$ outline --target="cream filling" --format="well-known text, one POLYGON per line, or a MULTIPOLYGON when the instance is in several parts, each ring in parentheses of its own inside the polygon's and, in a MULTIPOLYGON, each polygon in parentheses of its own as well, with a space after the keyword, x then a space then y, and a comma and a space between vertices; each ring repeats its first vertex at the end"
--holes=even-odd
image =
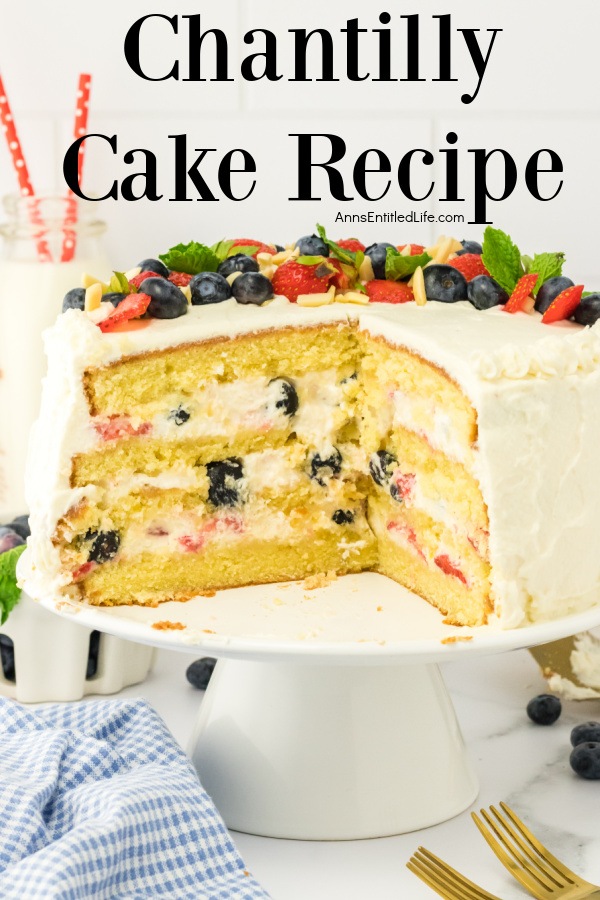
POLYGON ((392 404, 392 427, 400 426, 412 431, 425 438, 432 448, 463 464, 470 462, 472 453, 457 436, 450 415, 438 406, 431 399, 416 395, 410 395, 400 390, 394 390, 391 396, 392 404))

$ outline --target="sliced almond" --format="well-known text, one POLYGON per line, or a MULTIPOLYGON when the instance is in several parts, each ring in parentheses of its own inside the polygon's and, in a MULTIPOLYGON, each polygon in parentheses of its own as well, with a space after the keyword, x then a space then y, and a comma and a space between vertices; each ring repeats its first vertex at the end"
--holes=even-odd
POLYGON ((134 278, 138 276, 142 271, 141 267, 138 266, 131 269, 124 273, 128 281, 130 281, 134 278))
POLYGON ((331 304, 335 298, 335 286, 332 285, 330 289, 326 293, 304 294, 299 295, 296 302, 300 307, 317 307, 331 304))
POLYGON ((415 301, 417 305, 422 306, 426 305, 427 301, 424 282, 423 268, 420 265, 415 271, 412 280, 412 287, 415 301))
POLYGON ((265 252, 257 253, 256 259, 259 264, 268 264, 272 261, 273 254, 265 252))
POLYGON ((85 299, 85 305, 84 307, 86 312, 90 312, 100 308, 102 297, 102 287, 101 283, 97 282, 86 288, 85 299))
POLYGON ((362 281, 369 281, 374 280, 374 273, 370 257, 366 256, 365 255, 364 259, 359 268, 359 276, 362 281))
POLYGON ((335 294, 335 301, 338 302, 351 303, 361 305, 368 305, 370 301, 368 295, 359 291, 347 291, 345 292, 340 292, 335 294))
POLYGON ((230 286, 233 285, 234 281, 243 273, 239 271, 235 271, 230 274, 230 275, 226 277, 226 279, 230 286))
POLYGON ((412 248, 412 244, 408 244, 404 246, 404 248, 400 252, 402 256, 410 256, 411 254, 412 248))
POLYGON ((432 260, 426 265, 441 264, 445 264, 447 261, 451 253, 454 252, 455 239, 450 237, 443 239, 438 246, 435 254, 432 260))
POLYGON ((191 304, 192 295, 191 294, 191 289, 189 285, 185 285, 187 286, 182 286, 180 289, 186 298, 188 302, 188 304, 191 304))
POLYGON ((83 273, 81 280, 81 286, 86 289, 92 285, 97 283, 100 284, 103 289, 109 290, 109 285, 104 283, 98 278, 87 273, 83 273))
POLYGON ((526 313, 530 313, 534 310, 535 306, 535 299, 532 295, 526 298, 523 306, 522 311, 526 313))
POLYGON ((436 242, 430 247, 426 247, 424 252, 426 252, 429 256, 434 257, 438 251, 440 244, 446 240, 446 236, 440 236, 436 242))

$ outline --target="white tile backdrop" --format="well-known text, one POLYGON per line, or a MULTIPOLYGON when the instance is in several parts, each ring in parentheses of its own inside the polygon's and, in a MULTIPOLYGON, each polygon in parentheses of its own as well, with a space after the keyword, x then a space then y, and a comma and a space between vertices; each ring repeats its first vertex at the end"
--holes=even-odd
MULTIPOLYGON (((600 98, 596 44, 600 21, 598 0, 483 3, 479 0, 385 2, 304 0, 296 5, 274 0, 194 0, 165 0, 153 5, 146 0, 106 0, 94 4, 81 0, 0 0, 0 67, 12 104, 34 183, 41 192, 63 190, 62 159, 70 140, 77 73, 83 69, 93 73, 91 131, 119 135, 120 156, 132 147, 145 147, 157 153, 163 201, 103 201, 97 211, 109 224, 107 243, 116 268, 184 239, 214 240, 222 236, 262 237, 283 243, 312 230, 314 221, 322 221, 334 237, 357 233, 369 240, 429 241, 440 231, 455 231, 458 237, 480 235, 481 226, 400 225, 334 226, 336 211, 360 213, 411 209, 463 213, 472 218, 472 160, 467 148, 507 148, 519 164, 519 184, 510 200, 489 205, 494 223, 510 231, 525 251, 566 249, 569 275, 600 288, 600 263, 595 222, 600 204, 600 179, 597 149, 600 145, 600 98), (412 147, 440 148, 449 129, 459 134, 461 204, 411 203, 392 187, 387 203, 289 202, 295 187, 295 145, 287 135, 293 132, 333 132, 343 137, 349 147, 343 171, 349 180, 355 155, 373 146, 385 151, 395 167, 401 155, 412 147), (122 45, 128 28, 140 15, 201 13, 203 28, 222 28, 229 37, 231 71, 238 74, 240 58, 261 48, 243 44, 242 35, 252 28, 270 28, 279 38, 279 68, 287 77, 278 82, 244 83, 239 75, 233 83, 145 82, 128 69, 122 45), (359 17, 361 28, 381 28, 378 17, 383 10, 392 14, 394 64, 401 72, 406 51, 402 15, 420 13, 422 76, 432 79, 437 73, 437 24, 431 16, 452 13, 452 28, 481 27, 482 43, 487 49, 487 28, 500 28, 478 98, 468 107, 459 101, 462 93, 473 91, 477 79, 461 34, 453 31, 453 83, 350 83, 344 79, 345 61, 340 31, 348 18, 359 17), (245 148, 256 158, 258 186, 245 202, 168 202, 172 189, 172 144, 168 134, 188 133, 190 152, 194 147, 245 148), (339 83, 289 83, 291 39, 288 28, 329 28, 338 49, 339 83), (545 146, 555 149, 564 160, 564 186, 558 199, 544 204, 531 198, 523 182, 524 164, 532 152, 545 146)), ((181 19, 180 35, 171 34, 166 22, 147 25, 143 60, 156 73, 169 67, 176 53, 185 71, 186 37, 181 19)), ((132 173, 107 147, 97 146, 87 155, 84 188, 91 193, 104 193, 113 179, 132 173)), ((0 143, 0 194, 15 190, 14 176, 6 147, 0 143)), ((375 35, 362 35, 364 72, 374 70, 375 35)), ((442 179, 440 155, 432 176, 442 179)), ((323 178, 314 182, 327 195, 323 178)))

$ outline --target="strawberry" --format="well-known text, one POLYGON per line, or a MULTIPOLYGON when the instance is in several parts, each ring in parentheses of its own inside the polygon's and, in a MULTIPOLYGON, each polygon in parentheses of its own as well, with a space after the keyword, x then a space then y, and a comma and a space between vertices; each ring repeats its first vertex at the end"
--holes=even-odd
POLYGON ((532 292, 538 279, 537 273, 531 273, 520 278, 515 287, 504 308, 505 312, 513 313, 525 310, 532 292))
POLYGON ((186 273, 180 272, 171 272, 169 275, 168 280, 172 283, 179 287, 184 287, 188 285, 194 276, 186 273))
POLYGON ((152 277, 164 277, 153 271, 144 271, 128 281, 133 286, 138 289, 143 281, 147 278, 152 277))
POLYGON ((365 252, 366 246, 362 242, 355 238, 350 238, 337 241, 337 245, 343 249, 356 253, 357 252, 365 252))
POLYGON ((404 245, 400 245, 396 248, 401 252, 408 246, 410 246, 410 253, 409 255, 413 256, 422 254, 425 250, 424 246, 416 244, 406 244, 404 245))
POLYGON ((149 422, 143 422, 139 426, 135 427, 128 416, 121 416, 115 415, 103 420, 93 421, 94 428, 98 435, 105 441, 115 440, 123 437, 144 435, 149 434, 152 430, 152 424, 149 422))
POLYGON ((371 302, 381 302, 397 304, 413 301, 414 297, 412 289, 408 284, 401 282, 396 282, 376 279, 366 283, 365 288, 371 302))
POLYGON ((468 581, 461 569, 453 562, 447 554, 439 554, 433 558, 435 563, 445 574, 455 577, 468 586, 468 581))
POLYGON ((112 311, 108 317, 98 324, 101 331, 106 332, 112 331, 115 327, 129 320, 143 315, 146 311, 152 299, 148 294, 141 293, 139 294, 130 294, 112 311))
POLYGON ((305 265, 291 259, 279 267, 272 277, 273 290, 275 294, 284 295, 294 303, 300 294, 325 293, 334 279, 340 280, 343 273, 340 268, 329 265, 329 261, 312 265, 305 265))
POLYGON ((479 275, 489 275, 488 271, 483 263, 481 255, 477 254, 467 253, 456 257, 446 263, 461 272, 467 281, 469 282, 479 275))
POLYGON ((583 285, 576 285, 567 288, 558 295, 545 312, 542 317, 542 322, 547 324, 570 318, 580 303, 584 287, 583 285))
POLYGON ((351 279, 348 273, 348 267, 344 268, 343 264, 339 260, 330 257, 326 261, 337 270, 337 274, 334 274, 331 279, 331 283, 335 285, 338 290, 349 290, 352 286, 351 279))
POLYGON ((232 244, 229 255, 233 255, 233 248, 242 246, 243 247, 257 247, 256 252, 252 255, 255 259, 258 253, 263 253, 274 254, 276 251, 274 245, 268 245, 258 240, 244 239, 235 239, 232 244))

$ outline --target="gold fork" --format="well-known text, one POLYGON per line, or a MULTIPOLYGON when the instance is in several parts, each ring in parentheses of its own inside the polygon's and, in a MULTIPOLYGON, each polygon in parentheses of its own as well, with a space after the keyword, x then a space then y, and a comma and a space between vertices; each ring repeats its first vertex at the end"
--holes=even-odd
POLYGON ((504 815, 493 805, 489 811, 482 809, 481 814, 485 822, 480 819, 475 812, 471 814, 478 828, 498 858, 510 872, 533 896, 542 900, 581 900, 585 898, 600 898, 600 887, 584 880, 569 869, 546 848, 521 821, 518 816, 502 801, 500 805, 504 815))
POLYGON ((409 870, 446 900, 501 900, 497 896, 486 891, 459 873, 438 857, 423 847, 419 847, 407 863, 409 870))

